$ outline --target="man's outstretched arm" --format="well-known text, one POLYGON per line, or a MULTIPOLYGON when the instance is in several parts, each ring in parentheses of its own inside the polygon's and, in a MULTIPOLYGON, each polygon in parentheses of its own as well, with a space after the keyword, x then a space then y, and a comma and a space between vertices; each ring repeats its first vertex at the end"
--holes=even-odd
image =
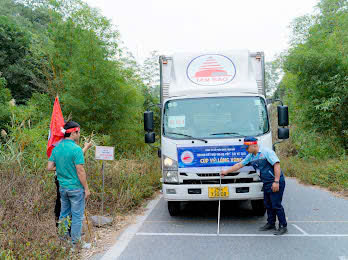
POLYGON ((242 168, 243 166, 243 164, 242 163, 238 163, 234 165, 226 170, 222 170, 220 174, 221 174, 222 178, 224 175, 228 175, 226 174, 234 172, 242 168))
POLYGON ((85 154, 90 147, 92 147, 92 142, 87 142, 84 144, 84 148, 82 149, 84 154, 85 154))

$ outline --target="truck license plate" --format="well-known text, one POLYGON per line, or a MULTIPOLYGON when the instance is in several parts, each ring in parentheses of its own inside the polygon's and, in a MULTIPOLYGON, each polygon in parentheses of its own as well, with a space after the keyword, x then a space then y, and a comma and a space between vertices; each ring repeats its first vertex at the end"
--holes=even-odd
POLYGON ((208 187, 208 197, 211 198, 224 197, 228 197, 229 195, 228 187, 208 187))

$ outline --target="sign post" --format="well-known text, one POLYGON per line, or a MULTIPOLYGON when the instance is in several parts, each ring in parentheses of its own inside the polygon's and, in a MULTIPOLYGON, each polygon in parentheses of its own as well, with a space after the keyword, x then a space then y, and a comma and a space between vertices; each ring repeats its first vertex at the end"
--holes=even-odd
POLYGON ((96 146, 96 150, 95 155, 96 160, 102 160, 102 205, 101 210, 103 216, 104 202, 104 167, 105 169, 104 161, 109 160, 114 160, 114 147, 100 146, 96 146))

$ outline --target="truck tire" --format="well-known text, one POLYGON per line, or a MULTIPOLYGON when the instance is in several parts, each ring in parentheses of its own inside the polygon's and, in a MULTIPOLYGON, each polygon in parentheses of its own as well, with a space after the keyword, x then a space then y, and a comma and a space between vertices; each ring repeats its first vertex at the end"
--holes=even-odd
POLYGON ((253 200, 251 201, 252 209, 253 211, 256 216, 264 216, 265 212, 266 212, 266 208, 265 208, 263 200, 253 200))
POLYGON ((180 205, 181 207, 180 202, 174 201, 168 201, 168 209, 170 216, 177 216, 179 215, 181 210, 180 205))

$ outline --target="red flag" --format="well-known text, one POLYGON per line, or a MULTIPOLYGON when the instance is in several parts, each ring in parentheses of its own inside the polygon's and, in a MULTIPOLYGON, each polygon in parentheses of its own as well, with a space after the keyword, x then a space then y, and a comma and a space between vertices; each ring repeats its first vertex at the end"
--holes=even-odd
POLYGON ((52 116, 51 119, 49 137, 48 136, 47 154, 48 158, 50 157, 53 149, 56 143, 60 141, 64 136, 64 135, 61 130, 64 126, 64 120, 63 116, 59 102, 58 96, 57 96, 54 103, 52 116))

